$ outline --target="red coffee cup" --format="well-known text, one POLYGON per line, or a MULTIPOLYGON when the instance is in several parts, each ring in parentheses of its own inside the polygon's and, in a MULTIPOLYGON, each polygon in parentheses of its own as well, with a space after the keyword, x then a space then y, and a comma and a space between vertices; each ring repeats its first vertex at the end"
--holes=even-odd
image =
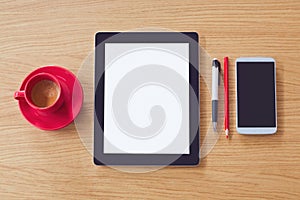
POLYGON ((14 99, 21 101, 26 101, 31 108, 44 114, 58 110, 62 106, 63 102, 63 95, 62 88, 60 83, 55 76, 48 73, 38 73, 30 78, 25 84, 24 90, 14 92, 14 99))

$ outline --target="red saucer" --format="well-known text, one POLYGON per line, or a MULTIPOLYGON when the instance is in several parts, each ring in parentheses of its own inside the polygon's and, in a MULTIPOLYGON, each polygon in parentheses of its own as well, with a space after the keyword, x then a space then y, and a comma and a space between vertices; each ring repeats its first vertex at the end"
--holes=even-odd
POLYGON ((49 73, 55 76, 59 81, 61 85, 64 99, 63 105, 56 111, 52 113, 46 115, 39 112, 35 110, 28 105, 26 101, 19 100, 19 107, 24 117, 33 125, 41 129, 46 130, 54 130, 62 128, 70 124, 75 118, 78 115, 82 105, 83 99, 83 91, 79 81, 73 73, 66 69, 61 67, 55 66, 48 66, 39 68, 32 72, 26 77, 21 86, 19 90, 24 90, 26 82, 33 76, 39 73, 44 72, 49 73))

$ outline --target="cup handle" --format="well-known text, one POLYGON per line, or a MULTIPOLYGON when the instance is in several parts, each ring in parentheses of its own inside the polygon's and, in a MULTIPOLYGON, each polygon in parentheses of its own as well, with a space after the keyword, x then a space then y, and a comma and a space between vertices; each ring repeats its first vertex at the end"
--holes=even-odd
POLYGON ((20 100, 24 98, 25 96, 25 95, 24 91, 17 91, 14 93, 14 97, 16 100, 20 100))

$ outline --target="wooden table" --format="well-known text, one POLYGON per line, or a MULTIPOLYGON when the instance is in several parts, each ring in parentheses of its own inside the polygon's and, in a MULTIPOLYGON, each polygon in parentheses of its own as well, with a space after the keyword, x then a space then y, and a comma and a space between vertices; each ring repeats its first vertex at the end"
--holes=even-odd
MULTIPOLYGON (((0 75, 1 79, 0 102, 0 199, 111 199, 115 198, 134 199, 267 199, 300 199, 300 194, 300 66, 300 0, 279 1, 273 0, 250 0, 246 1, 234 0, 204 1, 162 1, 158 0, 144 1, 73 1, 5 1, 0 3, 0 75), (212 57, 230 56, 230 120, 231 138, 228 142, 222 134, 211 153, 195 168, 169 167, 153 172, 140 174, 136 173, 125 173, 106 167, 97 167, 93 165, 91 156, 83 146, 73 124, 59 131, 49 132, 42 131, 30 125, 20 113, 16 102, 13 98, 13 94, 28 73, 40 66, 52 64, 64 66, 76 74, 85 58, 94 47, 94 34, 98 31, 124 31, 145 27, 167 28, 177 31, 197 31, 201 38, 201 44, 212 57), (243 136, 235 133, 235 97, 234 60, 241 56, 270 56, 277 60, 278 133, 270 136, 243 136)), ((210 119, 210 105, 209 96, 204 83, 200 80, 203 89, 201 104, 201 131, 206 130, 210 119)))

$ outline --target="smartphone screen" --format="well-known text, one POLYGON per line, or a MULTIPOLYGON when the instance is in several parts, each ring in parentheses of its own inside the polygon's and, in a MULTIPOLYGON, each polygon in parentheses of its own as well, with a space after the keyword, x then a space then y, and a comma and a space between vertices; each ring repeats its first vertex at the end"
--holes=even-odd
POLYGON ((237 119, 238 127, 276 127, 276 108, 275 67, 275 62, 236 62, 237 78, 237 113, 238 111, 237 119))

